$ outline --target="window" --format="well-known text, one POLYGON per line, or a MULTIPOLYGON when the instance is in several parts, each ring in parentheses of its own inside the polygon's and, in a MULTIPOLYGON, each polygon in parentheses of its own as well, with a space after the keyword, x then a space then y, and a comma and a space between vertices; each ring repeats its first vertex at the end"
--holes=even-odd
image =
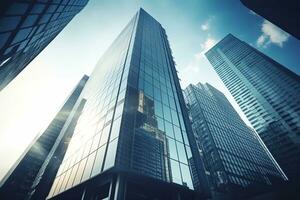
POLYGON ((172 177, 172 181, 179 184, 182 184, 181 177, 180 169, 179 167, 179 163, 173 160, 171 160, 171 169, 172 177))
POLYGON ((116 153, 117 149, 118 139, 113 140, 115 141, 110 142, 108 148, 107 152, 106 157, 104 168, 104 170, 108 169, 114 166, 116 157, 116 153))
POLYGON ((175 140, 168 138, 167 141, 168 141, 169 153, 170 158, 177 160, 178 160, 176 147, 175 140))
POLYGON ((97 150, 97 152, 95 162, 93 168, 91 177, 92 176, 94 176, 100 173, 101 171, 102 166, 104 157, 105 151, 106 146, 105 145, 103 146, 97 150))

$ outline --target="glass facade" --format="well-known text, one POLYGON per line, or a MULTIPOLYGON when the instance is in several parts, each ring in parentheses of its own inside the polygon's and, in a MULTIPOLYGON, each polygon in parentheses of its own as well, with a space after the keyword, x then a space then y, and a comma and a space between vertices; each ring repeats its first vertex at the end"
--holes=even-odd
POLYGON ((77 13, 81 11, 88 1, 89 0, 56 0, 50 1, 38 0, 34 1, 16 0, 2 0, 0 4, 1 9, 0 10, 0 90, 2 89, 20 73, 29 63, 33 59, 40 53, 73 18, 77 13))
POLYGON ((83 96, 87 101, 77 124, 66 155, 48 197, 57 195, 62 192, 96 176, 112 169, 125 171, 166 182, 174 182, 187 188, 194 189, 188 160, 191 159, 191 150, 187 134, 186 124, 190 125, 183 113, 185 107, 174 64, 165 32, 161 25, 141 8, 102 57, 98 63, 83 92, 83 96))
POLYGON ((214 190, 220 192, 233 192, 240 188, 240 191, 253 185, 260 186, 271 185, 273 180, 286 180, 286 177, 276 162, 262 143, 258 135, 245 124, 224 95, 211 85, 198 83, 197 85, 189 85, 184 91, 185 100, 189 108, 190 114, 192 121, 192 125, 197 142, 199 151, 203 153, 205 161, 205 166, 209 173, 210 181, 214 190))
MULTIPOLYGON (((58 155, 53 155, 51 152, 55 149, 56 143, 67 143, 66 133, 60 134, 66 124, 68 124, 68 120, 73 119, 73 113, 78 113, 77 104, 78 100, 85 85, 89 77, 84 76, 80 81, 66 101, 61 109, 43 133, 33 142, 1 181, 0 195, 0 199, 7 199, 22 200, 27 198, 30 192, 32 192, 31 186, 38 180, 40 180, 45 174, 42 173, 45 167, 49 167, 53 170, 46 175, 50 184, 43 184, 42 188, 47 193, 51 189, 51 181, 54 181, 55 175, 59 165, 58 155), (57 161, 49 166, 49 159, 53 159, 57 161)), ((60 153, 64 154, 63 148, 60 153)))
POLYGON ((299 76, 244 42, 229 34, 216 45, 206 53, 206 56, 247 117, 283 170, 287 175, 289 179, 299 177, 300 159, 300 82, 299 76))

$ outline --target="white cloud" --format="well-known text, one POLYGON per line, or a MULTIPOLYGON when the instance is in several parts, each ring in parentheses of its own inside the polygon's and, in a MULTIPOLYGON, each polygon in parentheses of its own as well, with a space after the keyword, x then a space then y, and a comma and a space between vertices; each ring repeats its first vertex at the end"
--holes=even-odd
POLYGON ((182 84, 184 87, 188 85, 190 83, 196 83, 200 81, 199 78, 199 77, 203 75, 202 72, 201 68, 203 69, 204 66, 210 66, 210 65, 204 54, 212 47, 217 43, 217 40, 209 36, 208 36, 206 40, 200 45, 200 49, 199 52, 197 52, 188 64, 188 65, 181 70, 182 84))
POLYGON ((209 26, 208 22, 205 22, 205 23, 201 25, 201 29, 204 31, 205 31, 209 30, 209 26))
POLYGON ((288 33, 285 32, 281 29, 276 26, 270 22, 266 20, 264 20, 261 27, 262 34, 259 36, 256 43, 258 47, 262 47, 266 48, 270 43, 272 43, 281 47, 283 46, 283 43, 287 41, 289 37, 290 37, 288 33))
POLYGON ((210 27, 211 22, 214 18, 214 16, 210 16, 201 26, 201 29, 204 31, 208 31, 209 30, 211 26, 210 27))
POLYGON ((208 37, 204 43, 200 45, 202 46, 201 47, 203 54, 215 45, 217 42, 214 38, 208 37))

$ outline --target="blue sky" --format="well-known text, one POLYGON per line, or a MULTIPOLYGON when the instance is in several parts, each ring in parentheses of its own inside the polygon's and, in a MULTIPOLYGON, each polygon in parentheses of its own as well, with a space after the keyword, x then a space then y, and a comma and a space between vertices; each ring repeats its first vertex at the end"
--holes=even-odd
POLYGON ((129 21, 138 9, 142 7, 150 14, 159 21, 166 30, 178 69, 182 87, 186 87, 189 83, 208 82, 222 91, 232 103, 244 120, 248 123, 244 116, 204 56, 204 52, 230 32, 231 33, 252 45, 298 74, 300 74, 299 62, 300 42, 249 10, 241 4, 239 0, 191 0, 187 1, 171 0, 91 0, 86 8, 72 20, 69 24, 27 68, 0 93, 0 160, 7 161, 0 166, 0 179, 34 138, 43 131, 54 116, 72 89, 84 74, 90 74, 96 63, 107 48, 129 21))

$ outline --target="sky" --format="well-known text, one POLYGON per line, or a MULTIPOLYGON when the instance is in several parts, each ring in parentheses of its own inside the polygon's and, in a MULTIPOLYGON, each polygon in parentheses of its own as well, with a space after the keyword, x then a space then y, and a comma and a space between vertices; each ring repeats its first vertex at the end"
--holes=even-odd
POLYGON ((161 23, 167 33, 183 90, 189 83, 207 82, 223 92, 246 123, 250 125, 248 121, 203 54, 229 33, 248 43, 296 73, 300 74, 300 62, 299 58, 300 46, 300 41, 291 36, 242 5, 239 0, 191 0, 187 1, 169 0, 90 0, 88 4, 42 52, 0 93, 0 179, 6 174, 9 169, 23 153, 30 143, 44 131, 76 84, 84 74, 90 74, 100 57, 137 11, 141 7, 161 23))

